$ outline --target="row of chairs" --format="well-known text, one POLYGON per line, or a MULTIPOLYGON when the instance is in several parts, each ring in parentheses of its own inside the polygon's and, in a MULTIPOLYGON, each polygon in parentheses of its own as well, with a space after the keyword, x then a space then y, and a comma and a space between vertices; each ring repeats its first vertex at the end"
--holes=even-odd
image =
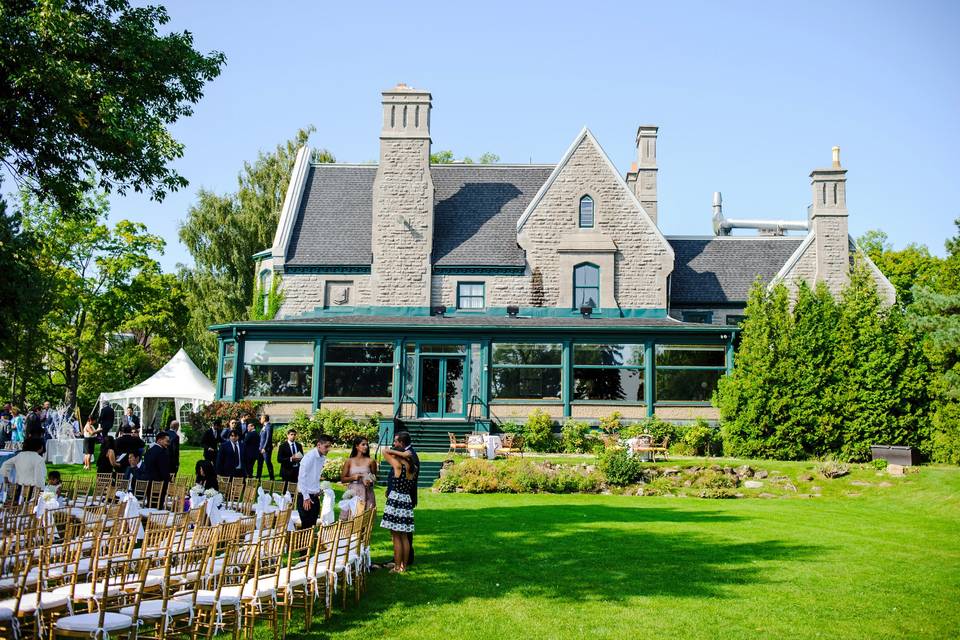
POLYGON ((325 619, 330 617, 334 593, 341 592, 344 607, 351 589, 357 601, 365 588, 375 511, 359 509, 353 518, 322 527, 288 532, 290 509, 265 517, 250 516, 229 524, 210 527, 202 517, 203 510, 148 515, 143 532, 138 534, 144 520, 138 517, 124 518, 119 504, 53 509, 40 521, 31 513, 3 511, 0 574, 0 609, 0 629, 10 632, 50 633, 49 637, 82 637, 132 634, 136 628, 154 638, 211 636, 218 630, 231 629, 234 637, 252 637, 255 620, 269 618, 275 636, 287 630, 293 609, 303 609, 305 631, 313 625, 314 601, 324 602, 325 619))

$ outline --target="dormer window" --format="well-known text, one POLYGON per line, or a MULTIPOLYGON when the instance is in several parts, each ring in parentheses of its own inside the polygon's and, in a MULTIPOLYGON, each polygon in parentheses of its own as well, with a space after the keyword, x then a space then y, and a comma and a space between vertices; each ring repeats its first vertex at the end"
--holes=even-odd
POLYGON ((580 199, 579 208, 579 228, 594 228, 594 201, 590 196, 586 195, 580 199))
POLYGON ((590 263, 582 263, 574 267, 574 303, 573 308, 578 309, 581 307, 600 308, 600 270, 598 266, 590 263))

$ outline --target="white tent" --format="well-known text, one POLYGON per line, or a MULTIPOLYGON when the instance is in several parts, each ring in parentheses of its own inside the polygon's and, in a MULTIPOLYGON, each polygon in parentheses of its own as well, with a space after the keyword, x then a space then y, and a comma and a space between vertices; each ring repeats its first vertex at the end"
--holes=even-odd
MULTIPOLYGON (((151 423, 160 400, 168 399, 174 401, 176 419, 182 419, 181 410, 190 404, 190 410, 195 411, 202 405, 213 401, 215 390, 214 385, 199 369, 185 351, 181 348, 163 367, 146 380, 135 386, 122 391, 100 394, 100 400, 124 407, 135 404, 135 410, 139 408, 142 423, 145 427, 151 423)), ((123 410, 117 412, 118 419, 123 410)))

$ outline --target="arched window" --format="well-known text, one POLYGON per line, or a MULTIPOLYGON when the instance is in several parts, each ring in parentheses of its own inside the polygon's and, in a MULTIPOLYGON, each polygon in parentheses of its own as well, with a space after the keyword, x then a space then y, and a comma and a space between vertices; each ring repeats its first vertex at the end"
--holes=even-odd
POLYGON ((594 228, 594 201, 590 196, 586 195, 581 198, 579 206, 579 228, 594 228))
POLYGON ((593 308, 600 308, 600 271, 598 266, 590 263, 584 263, 574 267, 574 308, 578 309, 585 306, 593 308))
POLYGON ((262 311, 265 315, 268 312, 269 304, 270 287, 268 283, 269 277, 269 271, 265 269, 266 270, 261 271, 259 277, 259 285, 262 307, 262 311))

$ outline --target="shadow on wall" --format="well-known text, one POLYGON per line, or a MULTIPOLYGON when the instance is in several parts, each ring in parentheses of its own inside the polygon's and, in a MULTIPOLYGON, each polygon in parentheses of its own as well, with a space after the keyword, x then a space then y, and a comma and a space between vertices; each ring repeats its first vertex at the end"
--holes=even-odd
MULTIPOLYGON (((729 598, 728 585, 765 583, 766 563, 799 562, 823 553, 826 548, 766 540, 746 543, 726 542, 712 534, 710 524, 740 521, 742 517, 721 512, 676 510, 668 508, 633 508, 580 504, 563 504, 551 506, 496 507, 477 509, 418 509, 418 566, 409 577, 418 581, 400 588, 393 579, 373 579, 364 601, 363 620, 375 619, 388 608, 446 604, 480 598, 494 599, 509 594, 551 599, 563 607, 590 601, 622 602, 638 596, 663 595, 678 597, 729 598), (698 526, 696 534, 679 530, 690 524, 698 526)), ((359 622, 348 610, 344 615, 335 615, 327 629, 331 632, 348 629, 359 622)), ((384 547, 377 548, 374 556, 384 556, 384 547)))
POLYGON ((479 234, 492 237, 493 242, 485 244, 496 248, 496 238, 515 237, 518 216, 502 214, 503 207, 523 193, 514 185, 507 183, 483 183, 466 183, 450 197, 436 203, 434 213, 434 237, 433 258, 436 262, 456 250, 466 241, 479 234), (464 212, 469 212, 469 216, 463 216, 464 212))

